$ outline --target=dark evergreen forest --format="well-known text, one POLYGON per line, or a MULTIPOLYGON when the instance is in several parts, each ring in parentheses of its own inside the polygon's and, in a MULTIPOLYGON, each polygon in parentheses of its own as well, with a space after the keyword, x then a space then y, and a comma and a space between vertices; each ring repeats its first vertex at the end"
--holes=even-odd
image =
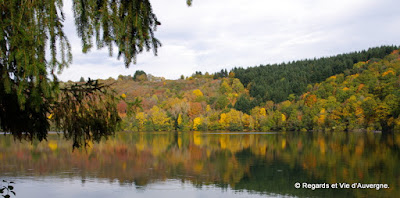
POLYGON ((349 74, 355 63, 368 60, 375 61, 383 58, 394 50, 399 48, 396 46, 380 46, 357 52, 347 53, 329 57, 309 59, 278 64, 269 64, 246 68, 239 67, 231 70, 235 75, 250 92, 250 96, 259 99, 256 101, 266 101, 271 100, 277 103, 288 99, 288 95, 293 94, 298 96, 307 91, 307 86, 312 84, 321 82, 334 75, 342 73, 349 74))

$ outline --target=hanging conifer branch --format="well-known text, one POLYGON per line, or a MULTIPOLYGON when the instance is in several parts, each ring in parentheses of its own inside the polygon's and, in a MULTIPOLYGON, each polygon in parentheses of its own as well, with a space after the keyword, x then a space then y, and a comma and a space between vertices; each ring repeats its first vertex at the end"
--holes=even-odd
MULTIPOLYGON (((46 0, 42 1, 20 0, 0 0, 0 131, 10 132, 18 138, 45 140, 50 127, 48 115, 54 113, 54 119, 59 127, 65 131, 66 137, 73 139, 75 147, 85 144, 91 140, 98 140, 102 137, 111 134, 116 128, 119 118, 116 113, 115 99, 110 98, 106 88, 91 81, 86 85, 60 89, 56 74, 60 72, 72 62, 71 46, 63 30, 64 15, 62 9, 64 0, 46 0), (67 107, 74 110, 67 111, 67 107), (88 107, 93 109, 84 109, 88 107)), ((160 23, 153 12, 149 0, 73 0, 73 8, 78 35, 82 40, 82 51, 86 54, 93 46, 93 37, 96 37, 96 48, 108 47, 111 56, 114 44, 118 49, 118 57, 123 56, 126 67, 136 62, 137 54, 152 49, 157 56, 157 50, 161 45, 160 41, 154 36, 154 32, 160 23)))
POLYGON ((155 55, 157 55, 157 50, 161 45, 160 41, 154 36, 154 32, 161 23, 157 19, 148 0, 114 0, 110 1, 106 0, 74 0, 73 5, 75 21, 79 38, 81 36, 84 53, 88 52, 93 46, 93 36, 96 36, 96 44, 97 48, 108 47, 110 55, 112 55, 114 45, 118 47, 118 58, 123 56, 126 67, 129 67, 130 63, 136 63, 137 54, 152 49, 155 55))
POLYGON ((102 137, 106 138, 114 133, 120 119, 117 112, 117 107, 118 99, 114 95, 115 93, 110 89, 110 85, 105 85, 95 80, 90 79, 85 83, 75 84, 61 89, 60 100, 51 108, 53 109, 49 117, 56 124, 57 128, 63 130, 65 138, 73 140, 73 148, 78 148, 82 146, 87 146, 90 141, 100 141, 102 137))
POLYGON ((9 0, 7 1, 0 1, 0 125, 3 131, 7 131, 11 132, 19 138, 38 139, 40 140, 45 139, 49 126, 46 115, 57 94, 58 85, 57 78, 54 74, 55 70, 60 71, 70 63, 72 58, 70 45, 63 31, 63 26, 64 16, 62 12, 62 0, 32 1, 9 0), (48 60, 46 58, 46 52, 50 52, 48 60), (52 74, 47 74, 49 69, 52 74), (60 47, 58 49, 57 41, 60 47))

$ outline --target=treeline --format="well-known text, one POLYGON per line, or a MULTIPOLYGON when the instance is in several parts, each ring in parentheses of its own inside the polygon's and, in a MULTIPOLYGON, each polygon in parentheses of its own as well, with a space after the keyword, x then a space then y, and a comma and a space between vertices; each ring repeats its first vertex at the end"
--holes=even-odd
POLYGON ((140 82, 129 80, 120 80, 114 83, 115 90, 129 102, 137 98, 141 101, 141 108, 133 109, 133 114, 128 104, 122 100, 118 106, 119 114, 123 119, 123 129, 137 131, 168 131, 173 130, 182 131, 199 130, 203 131, 208 130, 244 130, 242 124, 235 125, 235 124, 230 125, 231 119, 231 111, 234 111, 242 116, 241 112, 233 109, 239 98, 244 96, 250 99, 248 92, 239 80, 234 78, 215 79, 202 77, 198 78, 191 77, 184 80, 166 80, 158 82, 150 82, 148 81, 140 82), (219 117, 225 116, 222 121, 219 117))
MULTIPOLYGON (((319 83, 331 76, 342 73, 348 73, 355 63, 368 60, 381 59, 397 48, 396 46, 381 46, 358 52, 343 54, 335 56, 316 59, 310 59, 285 63, 269 65, 261 65, 258 67, 251 67, 246 69, 242 68, 235 68, 230 71, 234 73, 236 78, 240 79, 244 86, 249 88, 250 94, 253 97, 266 101, 270 100, 276 102, 281 102, 287 100, 290 94, 294 94, 298 96, 305 92, 309 84, 319 83)), ((225 74, 216 73, 223 77, 225 74)))
POLYGON ((192 130, 205 131, 210 130, 251 131, 288 130, 293 131, 326 130, 340 131, 347 130, 372 130, 392 131, 400 127, 400 65, 399 52, 396 50, 382 59, 374 58, 368 61, 362 61, 355 64, 343 73, 331 76, 324 81, 307 86, 305 91, 297 96, 293 94, 289 94, 284 101, 277 103, 273 101, 251 96, 251 86, 245 87, 233 71, 228 74, 224 71, 222 72, 229 77, 213 79, 213 75, 203 75, 198 73, 184 80, 136 81, 129 79, 119 78, 113 85, 119 95, 123 96, 129 102, 141 101, 141 108, 133 108, 122 100, 118 106, 118 110, 123 120, 122 129, 133 131, 188 131, 192 130))

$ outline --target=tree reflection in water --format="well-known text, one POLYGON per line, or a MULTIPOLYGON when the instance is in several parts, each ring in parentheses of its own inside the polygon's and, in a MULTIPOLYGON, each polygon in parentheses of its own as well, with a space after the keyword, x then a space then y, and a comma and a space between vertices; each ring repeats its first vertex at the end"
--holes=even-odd
POLYGON ((152 183, 171 179, 189 182, 198 187, 211 184, 223 188, 229 187, 235 190, 245 190, 257 193, 268 193, 302 196, 318 196, 325 197, 350 196, 363 197, 367 196, 378 197, 391 197, 400 194, 400 172, 398 166, 400 162, 399 154, 400 136, 391 134, 385 135, 378 133, 347 133, 343 132, 327 133, 279 133, 275 134, 229 133, 177 133, 173 132, 157 133, 122 133, 117 133, 115 137, 81 150, 72 150, 71 143, 64 140, 56 135, 50 135, 48 142, 16 142, 9 136, 0 136, 0 176, 16 177, 21 176, 55 176, 61 178, 81 177, 83 181, 87 178, 96 178, 107 179, 111 182, 117 180, 122 184, 134 184, 138 186, 145 186, 152 183), (388 184, 391 188, 378 190, 372 189, 322 189, 313 191, 309 189, 294 189, 294 182, 321 183, 379 183, 388 184))

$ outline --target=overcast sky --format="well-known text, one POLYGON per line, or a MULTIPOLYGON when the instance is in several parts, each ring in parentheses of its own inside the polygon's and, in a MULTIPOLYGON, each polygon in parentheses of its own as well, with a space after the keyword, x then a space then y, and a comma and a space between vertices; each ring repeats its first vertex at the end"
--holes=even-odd
POLYGON ((158 56, 154 56, 152 52, 144 53, 138 56, 136 65, 131 65, 129 69, 125 68, 122 57, 119 61, 116 57, 109 57, 107 49, 98 50, 94 49, 87 54, 81 54, 81 41, 77 36, 73 20, 72 4, 69 0, 65 0, 64 11, 66 15, 65 30, 72 46, 73 54, 73 63, 59 76, 62 81, 78 80, 82 77, 100 78, 105 79, 110 77, 117 78, 118 74, 127 75, 133 75, 136 70, 142 70, 156 76, 162 76, 168 79, 178 79, 182 74, 188 76, 197 71, 213 73, 222 69, 230 69, 236 66, 244 67, 285 62, 295 60, 333 55, 366 49, 372 47, 383 45, 400 45, 400 0, 281 0, 277 1, 265 0, 194 0, 192 7, 186 7, 186 0, 151 0, 154 12, 162 24, 155 33, 156 37, 161 41, 163 46, 159 49, 158 56))

